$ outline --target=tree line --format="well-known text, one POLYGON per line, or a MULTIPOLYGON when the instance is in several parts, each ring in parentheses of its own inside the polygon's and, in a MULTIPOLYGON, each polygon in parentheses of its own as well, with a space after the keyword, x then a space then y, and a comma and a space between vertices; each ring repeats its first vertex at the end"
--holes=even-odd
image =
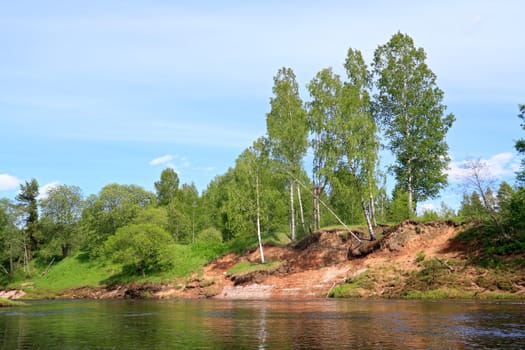
MULTIPOLYGON (((299 86, 292 68, 283 67, 275 74, 269 111, 266 116, 267 133, 242 152, 226 173, 215 177, 200 195, 194 184, 180 184, 178 175, 171 167, 163 170, 153 193, 135 185, 108 184, 99 193, 85 198, 77 185, 62 185, 52 188, 44 199, 38 200, 39 188, 37 179, 22 183, 15 201, 0 200, 0 262, 4 275, 11 278, 17 270, 30 274, 32 261, 46 263, 82 251, 92 258, 109 257, 140 273, 169 268, 174 244, 219 244, 257 237, 263 262, 262 238, 287 232, 291 241, 327 225, 363 224, 367 227, 370 239, 374 239, 377 222, 395 222, 414 217, 418 203, 434 197, 447 185, 448 147, 445 138, 455 119, 452 114, 445 114, 444 95, 437 85, 435 75, 426 64, 426 54, 407 34, 397 33, 385 44, 378 46, 369 67, 360 51, 350 47, 344 65, 345 79, 329 68, 321 69, 307 85, 309 100, 304 102, 299 93, 299 86), (378 153, 381 148, 390 150, 395 160, 387 172, 395 178, 395 188, 390 195, 386 189, 386 174, 380 170, 378 153), (303 164, 308 150, 312 153, 312 164, 303 164)), ((510 214, 525 206, 522 186, 508 191, 510 214)), ((476 207, 474 193, 489 197, 478 188, 465 197, 461 211, 466 217, 473 217, 466 208, 476 207)), ((488 199, 484 205, 484 217, 507 210, 489 206, 488 199)), ((518 151, 525 154, 525 141, 521 140, 515 145, 518 151)), ((523 187, 525 175, 523 171, 517 176, 523 187)), ((523 120, 525 106, 521 106, 519 117, 523 120)))

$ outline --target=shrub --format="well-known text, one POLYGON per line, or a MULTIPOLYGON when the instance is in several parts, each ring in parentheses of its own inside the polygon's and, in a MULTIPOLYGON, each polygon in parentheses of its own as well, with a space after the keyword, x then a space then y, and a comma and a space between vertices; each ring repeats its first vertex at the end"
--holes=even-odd
POLYGON ((131 224, 118 229, 115 235, 108 238, 104 246, 106 253, 111 256, 114 262, 121 263, 132 272, 140 272, 144 275, 147 271, 157 271, 173 267, 173 254, 174 242, 170 234, 163 229, 153 224, 131 224))

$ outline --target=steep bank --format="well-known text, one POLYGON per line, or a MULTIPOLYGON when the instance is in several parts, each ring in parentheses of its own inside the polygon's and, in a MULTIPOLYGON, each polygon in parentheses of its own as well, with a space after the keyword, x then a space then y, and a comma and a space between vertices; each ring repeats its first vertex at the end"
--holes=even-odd
MULTIPOLYGON (((168 283, 128 283, 96 288, 86 287, 69 289, 50 297, 75 298, 198 298, 209 297, 227 299, 287 298, 291 299, 337 297, 368 298, 525 298, 524 256, 520 255, 480 258, 480 251, 474 243, 455 239, 459 233, 466 229, 451 222, 434 222, 422 224, 408 221, 394 227, 379 228, 381 239, 369 242, 363 232, 355 232, 364 239, 359 242, 343 230, 327 230, 313 234, 296 243, 284 247, 265 246, 266 265, 259 264, 259 252, 255 249, 241 256, 232 253, 219 257, 189 277, 172 280, 168 283)), ((19 295, 11 292, 14 298, 19 295)))
MULTIPOLYGON (((231 254, 222 257, 206 266, 202 277, 202 281, 211 281, 202 294, 219 298, 316 298, 330 296, 347 297, 428 298, 493 298, 500 297, 525 298, 525 277, 523 273, 523 256, 501 257, 499 265, 487 267, 473 259, 480 253, 472 245, 453 239, 464 229, 451 222, 435 222, 423 224, 408 221, 391 228, 384 228, 383 236, 380 240, 358 242, 345 232, 340 230, 326 231, 309 236, 292 246, 284 247, 266 247, 265 254, 267 260, 281 261, 283 266, 271 272, 254 272, 242 278, 228 274, 228 270, 242 261, 257 262, 260 256, 256 250, 240 258, 231 254)), ((362 237, 367 236, 360 232, 356 233, 362 237)))

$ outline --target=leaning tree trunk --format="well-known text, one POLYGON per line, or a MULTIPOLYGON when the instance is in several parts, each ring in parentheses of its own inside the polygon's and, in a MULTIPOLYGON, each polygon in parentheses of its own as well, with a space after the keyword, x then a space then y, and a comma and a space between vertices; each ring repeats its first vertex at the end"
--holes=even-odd
POLYGON ((371 240, 376 240, 373 227, 371 222, 369 213, 366 207, 366 204, 364 198, 362 198, 361 201, 361 205, 364 215, 366 219, 367 225, 371 240))

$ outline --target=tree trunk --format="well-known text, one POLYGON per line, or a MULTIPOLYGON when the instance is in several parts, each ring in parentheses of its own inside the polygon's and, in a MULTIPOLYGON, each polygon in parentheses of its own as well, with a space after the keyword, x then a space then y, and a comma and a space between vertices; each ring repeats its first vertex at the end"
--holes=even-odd
POLYGON ((257 227, 257 231, 259 246, 261 261, 262 264, 266 263, 265 262, 263 249, 261 236, 260 221, 260 212, 259 191, 259 179, 257 174, 256 179, 256 215, 257 227))
POLYGON ((306 230, 304 217, 304 213, 302 203, 301 195, 301 191, 299 186, 297 186, 297 191, 299 204, 300 210, 300 217, 303 230, 303 234, 306 234, 306 230))
POLYGON ((318 212, 319 208, 318 207, 317 187, 318 186, 314 185, 313 190, 313 227, 314 231, 318 230, 319 229, 318 212))
POLYGON ((372 194, 370 194, 370 211, 372 222, 374 227, 377 227, 376 213, 375 212, 374 198, 372 194))
POLYGON ((294 179, 290 180, 290 228, 291 240, 295 242, 295 221, 294 202, 294 195, 293 191, 294 185, 294 179))
POLYGON ((408 219, 411 219, 413 215, 413 194, 412 177, 411 160, 408 161, 408 165, 407 174, 408 172, 407 181, 408 201, 408 219))
POLYGON ((364 198, 361 199, 361 204, 364 215, 366 219, 367 225, 371 240, 376 240, 373 227, 371 222, 369 213, 366 207, 366 204, 364 198))

